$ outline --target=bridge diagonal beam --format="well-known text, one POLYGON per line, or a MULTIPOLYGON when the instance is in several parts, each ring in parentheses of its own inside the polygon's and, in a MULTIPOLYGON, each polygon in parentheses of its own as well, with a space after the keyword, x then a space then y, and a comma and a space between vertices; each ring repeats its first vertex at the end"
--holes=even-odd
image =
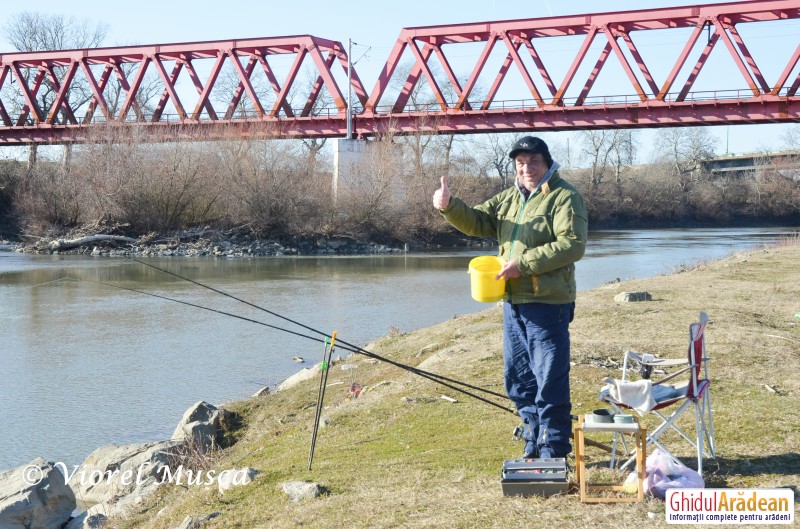
POLYGON ((95 78, 90 68, 86 58, 82 58, 80 63, 89 84, 93 97, 89 104, 87 111, 82 122, 84 125, 90 123, 93 117, 95 110, 99 106, 103 115, 107 121, 112 120, 103 92, 113 70, 113 68, 110 64, 105 65, 99 83, 95 78))
MULTIPOLYGON (((0 100, 0 119, 2 119, 4 125, 8 127, 13 126, 12 121, 1 99, 0 100)), ((0 90, 4 85, 5 81, 8 77, 8 74, 10 70, 10 66, 4 65, 0 69, 0 90)))
POLYGON ((307 45, 304 44, 297 46, 295 59, 289 71, 281 89, 277 96, 276 101, 270 113, 270 117, 277 117, 279 111, 283 105, 288 104, 287 98, 290 90, 299 72, 304 59, 308 51, 307 45))
POLYGON ((458 110, 466 108, 465 104, 470 96, 497 41, 498 37, 497 33, 493 32, 488 38, 475 66, 469 76, 459 98, 453 108, 458 110))
POLYGON ((684 66, 692 50, 696 44, 706 24, 707 20, 703 20, 696 24, 689 38, 683 48, 660 90, 657 91, 656 100, 663 101, 666 97, 676 80, 678 75, 684 66))
MULTIPOLYGON (((352 81, 352 90, 357 99, 363 107, 366 107, 368 95, 364 86, 354 67, 351 70, 350 74, 352 81)), ((350 67, 350 59, 338 43, 332 43, 331 49, 335 51, 337 57, 344 71, 347 72, 350 67)))
MULTIPOLYGON (((264 56, 259 54, 257 55, 257 59, 263 70, 276 96, 281 92, 281 87, 272 69, 264 56)), ((283 101, 281 107, 287 117, 294 117, 294 113, 287 101, 283 101)))
POLYGON ((770 88, 761 71, 757 65, 754 58, 746 46, 735 25, 728 25, 728 30, 733 38, 740 53, 745 59, 750 70, 760 86, 763 93, 770 93, 770 88))
POLYGON ((126 97, 118 115, 116 120, 125 123, 127 115, 132 105, 134 107, 137 121, 142 121, 144 117, 139 106, 136 96, 143 81, 146 72, 153 59, 149 54, 142 57, 135 75, 133 83, 129 85, 126 77, 119 64, 115 62, 115 70, 123 89, 126 93, 126 97))
MULTIPOLYGON (((234 115, 236 107, 238 106, 245 91, 244 82, 240 81, 233 93, 224 117, 225 120, 230 120, 234 115)), ((260 56, 252 55, 244 69, 245 75, 249 80, 259 60, 260 56)), ((272 72, 264 60, 265 67, 265 71, 272 72)), ((277 81, 272 86, 276 93, 280 90, 275 88, 277 81)), ((227 54, 222 53, 225 58, 227 54)), ((270 80, 274 79, 273 75, 270 80)))
POLYGON ((37 125, 43 121, 42 112, 35 99, 36 96, 46 73, 44 67, 39 67, 35 76, 33 87, 29 88, 18 63, 12 61, 11 67, 16 78, 21 91, 22 91, 25 102, 16 123, 17 127, 23 125, 27 119, 29 113, 33 109, 35 122, 37 125))
POLYGON ((175 84, 181 71, 185 63, 184 59, 177 59, 169 76, 167 75, 163 64, 159 56, 155 55, 153 61, 157 72, 160 76, 164 84, 164 90, 154 111, 151 121, 156 122, 160 121, 167 102, 171 98, 180 120, 186 119, 186 114, 175 90, 175 84))
POLYGON ((544 106, 544 102, 520 55, 518 51, 518 45, 513 41, 513 37, 506 31, 502 32, 503 40, 513 61, 517 66, 520 73, 527 86, 539 107, 544 106))
POLYGON ((650 88, 651 92, 654 96, 659 93, 659 89, 649 69, 630 36, 627 32, 620 32, 619 34, 626 43, 631 54, 638 66, 650 88))
POLYGON ((617 41, 617 33, 607 24, 603 26, 603 31, 607 37, 608 43, 611 47, 639 97, 641 101, 645 101, 649 98, 644 91, 638 79, 629 64, 617 41))
POLYGON ((522 39, 528 49, 531 56, 550 93, 551 97, 555 95, 557 90, 548 71, 545 66, 538 52, 533 45, 532 41, 530 39, 523 37, 522 39))
MULTIPOLYGON (((585 57, 597 34, 597 27, 592 25, 582 43, 573 61, 555 95, 551 104, 555 106, 564 106, 564 97, 585 57)), ((585 85, 581 93, 589 93, 585 85)))
POLYGON ((239 79, 240 84, 244 87, 245 91, 250 99, 258 118, 263 118, 265 114, 265 111, 257 94, 250 80, 250 76, 245 70, 241 63, 235 50, 231 49, 226 53, 230 58, 239 79))
MULTIPOLYGON (((481 106, 481 110, 486 110, 490 108, 495 98, 500 86, 513 62, 513 57, 510 52, 506 54, 503 62, 500 67, 497 74, 494 79, 481 106)), ((522 44, 511 44, 517 46, 522 44)))
POLYGON ((366 103, 365 108, 366 113, 371 114, 375 114, 377 106, 389 85, 392 77, 406 48, 407 42, 404 36, 405 29, 396 42, 386 62, 366 103))
POLYGON ((601 52, 596 62, 578 96, 574 104, 575 107, 579 107, 583 105, 589 93, 600 73, 604 65, 612 50, 612 46, 611 41, 608 41, 601 52))
POLYGON ((685 100, 695 81, 701 71, 720 36, 716 30, 711 36, 686 80, 681 90, 674 101, 682 102, 685 100))
POLYGON ((309 51, 311 57, 318 69, 319 74, 313 85, 302 112, 302 116, 310 116, 320 95, 323 85, 327 88, 339 112, 346 112, 347 104, 344 98, 331 74, 331 68, 336 58, 335 54, 331 49, 326 58, 323 58, 318 46, 314 45, 309 51))
POLYGON ((215 84, 220 71, 224 62, 225 54, 219 53, 214 63, 204 86, 199 77, 190 59, 186 60, 185 67, 198 93, 199 97, 197 104, 192 112, 191 119, 199 120, 203 107, 208 114, 210 119, 217 121, 218 117, 209 99, 209 95, 215 84))
POLYGON ((63 79, 59 81, 55 68, 51 65, 47 66, 47 70, 54 88, 57 92, 47 117, 44 122, 50 125, 56 123, 57 113, 63 109, 65 120, 74 124, 78 123, 71 108, 69 107, 68 97, 71 84, 79 65, 79 61, 72 61, 68 67, 63 79))
MULTIPOLYGON (((713 16, 712 21, 715 27, 715 32, 723 41, 735 63, 752 92, 754 96, 758 96, 760 93, 759 87, 738 52, 728 33, 731 26, 721 21, 719 17, 713 16)), ((766 88, 766 83, 763 84, 766 88)), ((764 90, 769 91, 768 88, 764 90)))
MULTIPOLYGON (((427 80, 441 111, 445 112, 449 107, 445 98, 427 62, 427 57, 423 58, 422 54, 413 39, 409 39, 408 45, 416 59, 418 66, 421 69, 427 80)), ((434 46, 430 46, 431 50, 435 47, 434 46)))
MULTIPOLYGON (((435 45, 433 49, 443 68, 446 76, 455 92, 458 101, 460 102, 463 91, 461 85, 440 45, 435 45)), ((471 106, 467 100, 464 101, 465 110, 471 110, 471 106)))
MULTIPOLYGON (((771 92, 771 95, 777 96, 785 85, 789 77, 800 59, 800 44, 798 44, 786 67, 780 75, 771 92)), ((797 79, 790 89, 787 95, 790 97, 794 96, 800 83, 800 75, 799 73, 797 79)))
POLYGON ((411 49, 416 50, 415 61, 403 86, 391 110, 394 113, 400 113, 404 111, 414 91, 423 72, 422 64, 427 64, 427 61, 433 51, 432 45, 425 43, 421 52, 413 43, 413 39, 409 37, 403 46, 411 49))

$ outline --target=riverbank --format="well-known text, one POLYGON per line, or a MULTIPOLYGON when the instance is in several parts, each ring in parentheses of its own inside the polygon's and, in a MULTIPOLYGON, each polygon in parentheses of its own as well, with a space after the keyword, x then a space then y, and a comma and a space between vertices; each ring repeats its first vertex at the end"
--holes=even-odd
POLYGON ((298 255, 312 256, 389 254, 413 251, 427 251, 439 248, 488 248, 494 245, 492 240, 469 238, 456 233, 439 236, 434 241, 413 241, 404 243, 394 240, 364 240, 345 235, 294 237, 275 239, 256 237, 246 230, 223 231, 210 229, 187 230, 168 235, 151 234, 136 236, 121 228, 92 229, 83 228, 71 231, 59 237, 45 237, 29 238, 25 241, 0 240, 0 250, 34 254, 157 257, 203 257, 238 258, 298 255))
MULTIPOLYGON (((92 226, 73 230, 57 237, 29 237, 25 240, 0 238, 0 250, 31 254, 104 256, 163 257, 184 257, 241 258, 285 256, 380 255, 414 252, 425 252, 443 249, 488 249, 496 246, 494 239, 469 238, 456 231, 439 235, 430 241, 365 240, 346 235, 317 236, 313 237, 258 238, 246 229, 225 231, 210 229, 185 230, 168 235, 149 234, 138 236, 121 227, 99 228, 92 226)), ((596 226, 592 231, 681 229, 750 228, 780 228, 796 224, 777 225, 766 222, 721 226, 716 223, 654 223, 643 225, 625 225, 596 226)))
MULTIPOLYGON (((518 421, 513 416, 388 365, 354 357, 355 370, 332 369, 313 470, 306 470, 318 383, 314 380, 274 395, 235 402, 226 407, 242 415, 245 425, 236 435, 238 442, 210 462, 218 471, 247 465, 262 472, 251 485, 220 495, 215 487, 164 487, 130 519, 112 521, 111 528, 176 527, 188 516, 199 518, 218 512, 202 527, 336 527, 352 525, 374 527, 507 527, 557 524, 561 526, 666 527, 663 502, 651 499, 641 504, 582 505, 574 494, 546 499, 505 499, 500 491, 499 474, 503 459, 517 456, 522 447, 511 440, 511 431, 518 421), (317 481, 327 493, 315 499, 293 504, 280 489, 280 483, 292 480, 317 481), (352 372, 365 389, 357 400, 347 396, 352 372)), ((800 253, 798 240, 788 239, 783 246, 729 257, 666 276, 616 283, 578 294, 577 317, 573 325, 572 386, 574 413, 586 413, 600 406, 596 396, 604 376, 617 376, 623 351, 630 349, 680 357, 686 350, 686 329, 703 309, 713 320, 707 329, 718 458, 705 466, 708 487, 792 487, 800 481, 800 459, 795 448, 800 444, 800 423, 793 412, 800 390, 795 374, 800 366, 800 286, 795 272, 800 253), (647 290, 654 301, 622 304, 612 301, 617 292, 647 290)), ((502 392, 500 310, 496 306, 480 313, 455 318, 433 327, 405 334, 394 333, 370 345, 366 349, 396 360, 502 392)), ((690 458, 692 452, 671 440, 679 455, 690 458)))

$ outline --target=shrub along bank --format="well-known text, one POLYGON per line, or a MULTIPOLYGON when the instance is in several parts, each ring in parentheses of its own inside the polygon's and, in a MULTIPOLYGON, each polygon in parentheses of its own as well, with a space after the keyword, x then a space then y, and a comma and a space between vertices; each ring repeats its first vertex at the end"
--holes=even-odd
MULTIPOLYGON (((151 144, 136 141, 135 136, 110 136, 91 144, 71 147, 68 162, 40 159, 33 169, 18 161, 0 162, 0 238, 60 237, 79 228, 116 229, 133 238, 152 233, 165 238, 181 231, 204 229, 250 233, 253 238, 286 239, 340 236, 386 244, 446 242, 455 232, 431 206, 431 197, 442 175, 447 174, 452 192, 469 203, 478 204, 509 184, 511 175, 494 176, 480 156, 480 144, 466 138, 457 153, 445 135, 415 142, 407 138, 382 138, 374 142, 362 165, 354 169, 350 179, 339 183, 337 199, 333 200, 331 161, 297 141, 239 141, 235 142, 151 144)), ((562 170, 564 176, 580 190, 586 202, 592 228, 734 225, 796 225, 800 220, 800 184, 792 161, 782 160, 783 166, 765 164, 747 173, 708 174, 698 165, 688 168, 667 163, 562 170)), ((500 167, 506 167, 507 156, 501 151, 500 167)))

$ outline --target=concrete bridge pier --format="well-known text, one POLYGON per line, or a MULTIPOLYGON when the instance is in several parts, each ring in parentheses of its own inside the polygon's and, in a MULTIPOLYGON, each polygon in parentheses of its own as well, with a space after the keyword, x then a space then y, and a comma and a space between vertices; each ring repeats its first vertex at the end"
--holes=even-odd
POLYGON ((358 175, 362 172, 361 169, 364 165, 370 143, 366 140, 354 139, 336 139, 334 146, 334 165, 332 187, 333 198, 335 202, 340 195, 352 189, 357 185, 358 175))

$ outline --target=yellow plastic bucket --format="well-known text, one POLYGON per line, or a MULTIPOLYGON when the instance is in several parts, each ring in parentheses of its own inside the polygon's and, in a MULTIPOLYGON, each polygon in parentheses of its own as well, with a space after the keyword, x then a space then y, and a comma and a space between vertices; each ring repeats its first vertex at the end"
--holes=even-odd
POLYGON ((505 290, 505 279, 494 279, 504 264, 503 260, 495 256, 481 256, 472 259, 469 264, 469 270, 471 286, 471 294, 473 299, 480 302, 496 302, 502 300, 505 290))

